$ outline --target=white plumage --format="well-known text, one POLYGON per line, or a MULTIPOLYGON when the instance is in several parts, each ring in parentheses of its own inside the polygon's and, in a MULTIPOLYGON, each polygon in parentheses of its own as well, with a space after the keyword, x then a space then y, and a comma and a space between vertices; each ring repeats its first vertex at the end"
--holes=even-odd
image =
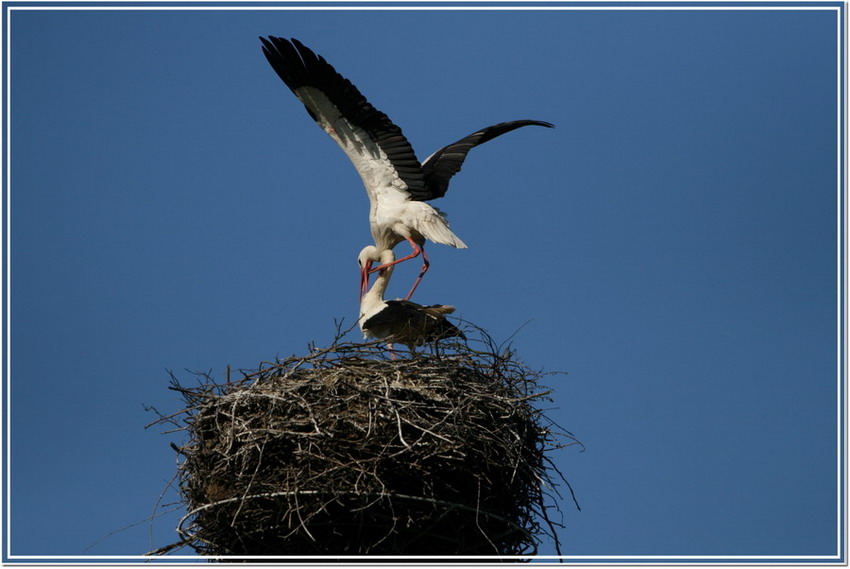
POLYGON ((452 232, 443 214, 425 201, 444 196, 452 175, 458 172, 470 149, 495 137, 520 127, 531 125, 551 127, 550 122, 523 120, 500 123, 475 132, 435 152, 420 164, 410 144, 397 126, 383 113, 374 108, 349 80, 340 75, 331 65, 298 41, 269 36, 261 39, 264 54, 278 75, 304 105, 310 115, 329 136, 341 147, 359 173, 370 200, 370 228, 378 251, 392 250, 401 241, 408 241, 413 249, 411 254, 373 268, 373 272, 421 255, 423 259, 423 266, 406 299, 410 298, 430 265, 424 250, 425 240, 458 248, 467 248, 466 244, 452 232))
POLYGON ((380 251, 375 246, 366 246, 357 258, 361 269, 361 293, 360 312, 358 323, 365 338, 372 338, 386 341, 392 350, 392 343, 404 344, 411 348, 432 341, 453 336, 464 337, 463 333, 451 323, 446 320, 445 316, 454 312, 455 307, 446 305, 422 305, 406 300, 384 300, 384 295, 393 271, 394 253, 387 249, 380 251), (379 270, 371 289, 368 284, 368 273, 373 263, 379 263, 386 267, 379 270))

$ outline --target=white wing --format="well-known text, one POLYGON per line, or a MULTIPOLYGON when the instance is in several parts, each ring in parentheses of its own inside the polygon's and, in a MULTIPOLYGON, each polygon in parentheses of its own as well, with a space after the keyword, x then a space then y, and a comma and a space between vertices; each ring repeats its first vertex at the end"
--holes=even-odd
POLYGON ((342 148, 360 174, 371 200, 378 201, 380 192, 398 192, 396 199, 416 199, 414 195, 426 193, 421 167, 410 144, 396 125, 383 113, 374 108, 349 80, 340 75, 330 64, 295 39, 291 41, 271 36, 267 39, 261 37, 264 54, 277 74, 304 105, 310 115, 342 148))

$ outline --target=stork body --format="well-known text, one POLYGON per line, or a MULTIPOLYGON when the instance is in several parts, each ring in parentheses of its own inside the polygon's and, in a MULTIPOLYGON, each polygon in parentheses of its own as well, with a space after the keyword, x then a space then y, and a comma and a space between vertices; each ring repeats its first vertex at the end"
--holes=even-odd
POLYGON ((523 120, 500 123, 475 132, 435 152, 422 163, 418 161, 412 147, 398 127, 383 113, 374 108, 350 81, 341 75, 321 57, 298 41, 269 36, 261 39, 265 56, 280 78, 304 105, 308 113, 343 150, 359 173, 370 200, 370 224, 372 236, 379 251, 391 250, 402 241, 410 242, 412 249, 411 254, 373 268, 373 272, 421 255, 423 259, 423 266, 406 299, 410 298, 430 265, 424 250, 425 240, 458 248, 467 248, 466 244, 452 232, 443 214, 425 202, 443 196, 446 192, 450 178, 458 172, 471 148, 512 130, 529 125, 552 127, 550 122, 523 120))
POLYGON ((385 340, 392 350, 392 343, 406 344, 411 350, 418 345, 453 336, 464 337, 463 333, 444 317, 454 312, 455 307, 446 305, 431 305, 425 306, 406 300, 384 300, 384 295, 394 268, 392 263, 394 256, 391 250, 379 251, 375 246, 367 246, 361 253, 358 260, 362 268, 367 267, 372 263, 378 262, 387 267, 378 270, 377 276, 371 288, 368 287, 368 270, 362 271, 366 278, 361 283, 361 289, 364 293, 361 298, 359 324, 365 338, 385 340))

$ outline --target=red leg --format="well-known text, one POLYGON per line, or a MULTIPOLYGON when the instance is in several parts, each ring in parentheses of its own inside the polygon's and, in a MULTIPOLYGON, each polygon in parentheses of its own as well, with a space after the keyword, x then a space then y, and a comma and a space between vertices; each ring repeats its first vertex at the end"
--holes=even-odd
POLYGON ((409 236, 405 239, 410 243, 413 248, 413 252, 406 256, 388 263, 382 264, 376 267, 370 269, 369 273, 372 273, 413 258, 420 255, 423 251, 409 236))
POLYGON ((420 273, 418 277, 415 281, 412 287, 405 300, 409 300, 414 292, 418 286, 422 278, 429 268, 430 264, 425 253, 424 248, 421 249, 423 261, 423 265, 420 273))
POLYGON ((405 239, 410 243, 413 248, 413 252, 406 256, 391 262, 380 265, 369 270, 367 274, 378 271, 399 263, 413 258, 421 254, 423 259, 423 265, 419 275, 415 281, 412 288, 404 300, 409 300, 421 281, 423 276, 427 271, 430 265, 424 250, 424 245, 421 247, 409 237, 405 239))

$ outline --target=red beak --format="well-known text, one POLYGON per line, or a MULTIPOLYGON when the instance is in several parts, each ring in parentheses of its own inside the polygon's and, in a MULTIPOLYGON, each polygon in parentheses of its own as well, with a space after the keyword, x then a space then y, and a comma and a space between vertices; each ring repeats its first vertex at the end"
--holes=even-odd
POLYGON ((365 295, 368 290, 369 286, 369 273, 371 270, 372 265, 372 261, 367 261, 365 267, 361 268, 360 283, 360 290, 359 297, 361 298, 365 295))

